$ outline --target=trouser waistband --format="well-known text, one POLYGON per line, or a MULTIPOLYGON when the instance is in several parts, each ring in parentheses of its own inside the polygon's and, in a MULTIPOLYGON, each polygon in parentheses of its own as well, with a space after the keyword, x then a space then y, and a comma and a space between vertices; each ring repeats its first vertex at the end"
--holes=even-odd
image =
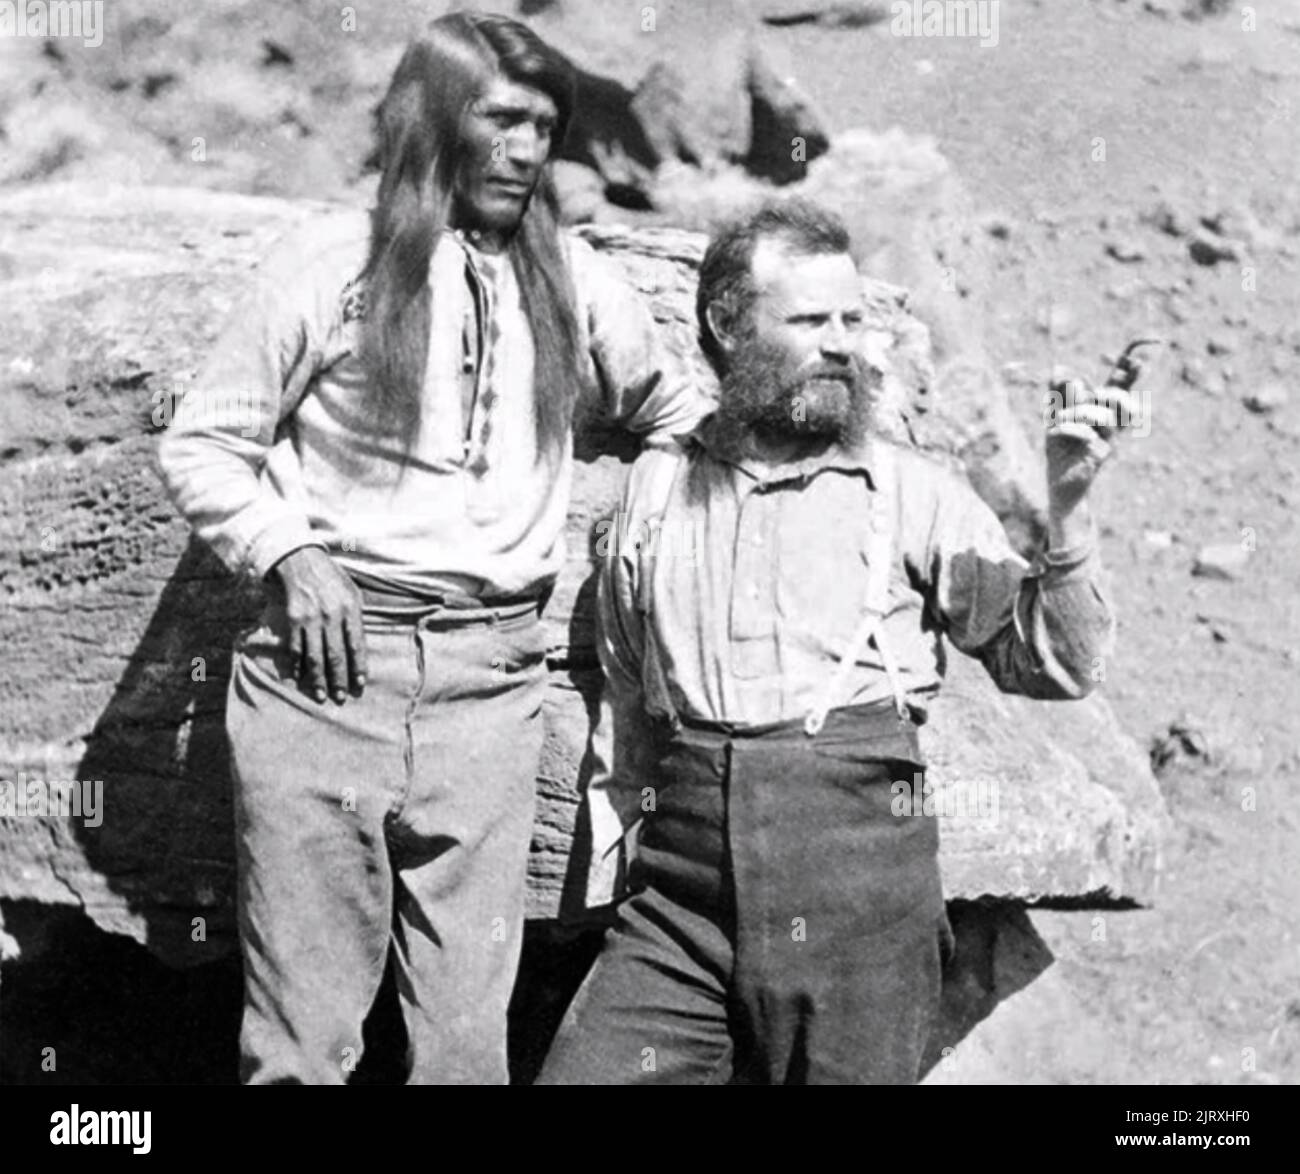
POLYGON ((467 597, 415 597, 374 591, 365 587, 359 587, 366 620, 373 623, 430 628, 451 628, 475 626, 487 626, 540 614, 540 600, 533 598, 493 600, 474 600, 467 597))
MULTIPOLYGON (((704 720, 680 716, 670 736, 683 741, 698 743, 717 743, 733 740, 765 739, 780 742, 801 742, 807 740, 804 718, 749 725, 704 720)), ((870 737, 901 730, 913 731, 921 724, 913 711, 908 718, 899 717, 891 697, 876 702, 833 709, 828 713, 824 727, 818 736, 827 739, 839 736, 870 737)), ((662 734, 669 735, 669 722, 659 719, 662 734)))

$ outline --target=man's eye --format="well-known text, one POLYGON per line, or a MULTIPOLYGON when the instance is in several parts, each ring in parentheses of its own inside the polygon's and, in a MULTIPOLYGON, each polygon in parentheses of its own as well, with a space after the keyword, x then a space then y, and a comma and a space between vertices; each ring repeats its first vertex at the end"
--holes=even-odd
POLYGON ((860 314, 846 315, 844 320, 847 327, 854 329, 861 327, 864 323, 864 316, 860 314))

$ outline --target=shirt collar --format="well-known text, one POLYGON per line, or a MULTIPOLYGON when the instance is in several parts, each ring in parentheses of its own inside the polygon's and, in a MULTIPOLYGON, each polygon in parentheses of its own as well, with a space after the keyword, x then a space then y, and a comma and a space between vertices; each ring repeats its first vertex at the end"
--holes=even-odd
POLYGON ((458 246, 474 275, 486 284, 495 284, 508 260, 505 254, 492 254, 484 251, 478 246, 478 232, 447 228, 443 234, 458 246))
POLYGON ((870 466, 868 443, 864 441, 854 448, 846 448, 838 444, 830 446, 823 452, 792 462, 775 465, 734 457, 720 449, 713 435, 712 422, 714 417, 710 416, 700 423, 692 437, 695 444, 712 460, 738 470, 753 481, 760 484, 773 484, 789 481, 810 479, 818 473, 829 470, 866 474, 871 490, 877 487, 870 466))

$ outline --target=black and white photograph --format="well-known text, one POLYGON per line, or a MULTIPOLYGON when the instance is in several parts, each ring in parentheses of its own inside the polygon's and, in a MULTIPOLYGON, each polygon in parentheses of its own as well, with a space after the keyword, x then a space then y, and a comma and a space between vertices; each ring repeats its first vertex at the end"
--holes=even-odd
POLYGON ((359 0, 13 0, 0 11, 0 1086, 41 1090, 35 1141, 160 1155, 167 1088, 251 1085, 804 1085, 1053 1086, 1063 1112, 1086 1087, 1124 1090, 1090 1126, 1100 1155, 1128 1148, 1249 1148, 1270 1087, 1300 1082, 1300 121, 1300 0, 359 0))

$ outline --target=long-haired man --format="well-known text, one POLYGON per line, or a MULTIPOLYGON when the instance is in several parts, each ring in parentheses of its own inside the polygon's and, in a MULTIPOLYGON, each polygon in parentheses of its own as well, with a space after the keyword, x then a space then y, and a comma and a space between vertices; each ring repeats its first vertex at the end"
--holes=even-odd
POLYGON ((376 115, 381 186, 370 217, 341 215, 296 235, 263 265, 255 291, 236 312, 161 444, 162 472, 181 511, 231 568, 267 581, 272 601, 260 626, 239 638, 226 711, 233 763, 245 995, 240 1077, 250 1082, 342 1082, 360 1054, 362 1024, 392 953, 406 1025, 412 1081, 502 1082, 506 1077, 505 1014, 519 955, 546 661, 539 611, 563 561, 575 406, 584 395, 628 430, 667 435, 689 431, 702 411, 686 380, 671 377, 647 310, 586 245, 561 233, 547 169, 574 105, 572 67, 524 26, 502 17, 459 13, 440 18, 404 53, 376 115))

